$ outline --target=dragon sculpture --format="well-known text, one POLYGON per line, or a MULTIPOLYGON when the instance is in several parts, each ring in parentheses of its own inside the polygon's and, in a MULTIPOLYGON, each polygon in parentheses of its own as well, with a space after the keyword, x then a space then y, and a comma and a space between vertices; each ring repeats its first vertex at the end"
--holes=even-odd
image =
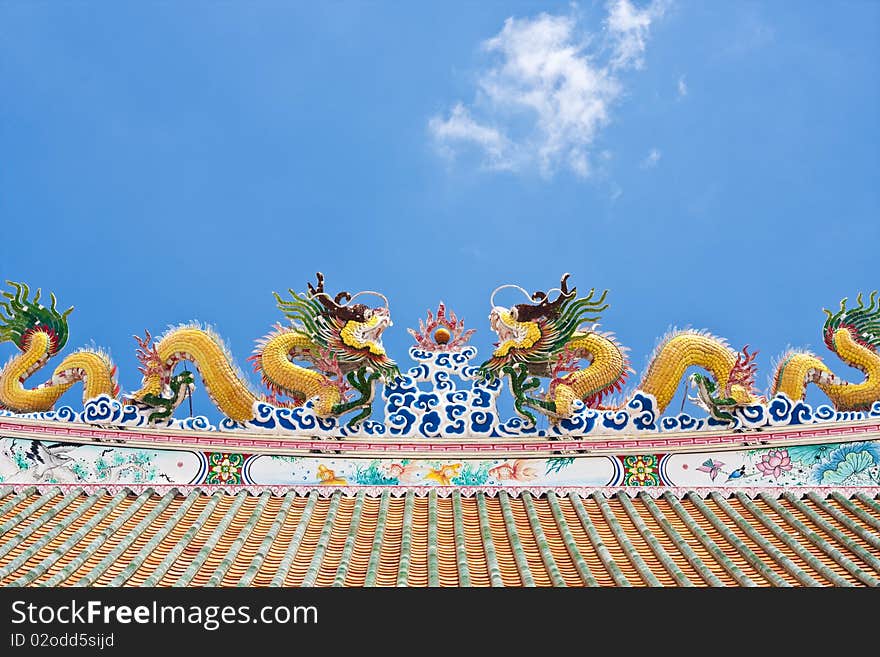
MULTIPOLYGON (((338 417, 358 410, 348 423, 351 427, 370 415, 377 381, 392 382, 400 376, 397 365, 386 354, 380 336, 392 324, 386 297, 375 292, 327 294, 321 272, 315 285, 309 283, 305 294, 289 290, 290 299, 274 294, 279 309, 289 321, 258 341, 250 360, 269 393, 254 392, 216 332, 197 325, 177 326, 158 338, 136 336, 143 377, 140 389, 123 398, 143 410, 150 423, 168 420, 194 386, 194 372, 174 370, 184 361, 194 363, 213 402, 229 418, 239 423, 255 419, 260 403, 297 407, 310 400, 318 417, 338 417), (354 302, 361 295, 374 295, 383 301, 377 308, 354 302)), ((620 392, 631 370, 625 348, 595 324, 607 306, 607 291, 579 297, 563 275, 559 288, 529 294, 517 285, 500 286, 491 296, 490 326, 500 339, 491 357, 478 368, 479 376, 488 379, 508 377, 517 413, 534 423, 536 410, 555 422, 572 415, 575 399, 594 409, 623 408, 603 405, 609 393, 620 392), (495 294, 506 287, 520 290, 528 300, 508 308, 495 304, 495 294), (546 393, 540 393, 541 377, 550 379, 546 393)), ((12 341, 20 351, 0 371, 0 407, 19 413, 47 411, 76 383, 83 383, 83 400, 119 395, 115 367, 107 354, 94 348, 77 350, 63 358, 46 384, 26 389, 25 382, 62 351, 68 341, 68 317, 73 308, 59 312, 54 294, 48 307, 40 304, 40 289, 32 296, 28 285, 12 282, 0 301, 0 341, 12 341)), ((722 340, 702 331, 687 330, 670 333, 659 343, 637 388, 655 398, 658 412, 665 411, 690 368, 703 370, 687 377, 698 393, 694 400, 719 421, 733 421, 738 407, 765 401, 755 389, 755 352, 733 350, 722 340)), ((845 298, 835 314, 828 310, 823 332, 826 345, 844 361, 866 375, 862 383, 849 383, 834 375, 817 355, 799 350, 786 353, 776 367, 770 397, 781 392, 793 400, 804 399, 808 384, 817 384, 839 410, 865 410, 880 398, 880 304, 875 291, 865 304, 860 294, 850 309, 845 298)), ((441 304, 436 321, 431 317, 415 336, 418 344, 452 350, 469 336, 452 313, 448 319, 441 304)))
MULTIPOLYGON (((348 422, 352 425, 371 414, 376 380, 391 381, 400 375, 396 364, 387 356, 381 341, 381 333, 392 324, 386 297, 374 292, 362 292, 353 296, 344 291, 332 297, 324 291, 324 277, 318 272, 316 286, 309 285, 306 295, 289 290, 292 299, 286 300, 275 294, 277 305, 290 322, 283 326, 278 323, 270 334, 258 341, 251 360, 271 394, 262 396, 251 389, 218 335, 209 329, 194 325, 175 326, 158 339, 136 337, 143 378, 141 388, 125 398, 148 411, 150 423, 168 418, 194 384, 192 372, 173 373, 180 361, 191 361, 199 372, 209 395, 218 408, 232 420, 243 422, 254 418, 256 405, 263 401, 294 407, 314 398, 314 411, 320 417, 339 416, 360 408, 360 412, 348 422), (351 304, 355 297, 367 294, 378 296, 385 304, 374 309, 360 303, 351 304), (307 362, 311 367, 295 364, 295 360, 307 362)), ((117 397, 116 369, 107 355, 96 349, 82 349, 63 358, 48 382, 28 390, 24 382, 61 351, 68 340, 68 316, 74 308, 59 313, 53 293, 49 308, 40 304, 40 289, 31 300, 28 285, 9 282, 12 290, 3 292, 5 299, 0 305, 0 341, 12 341, 20 351, 0 371, 0 406, 19 413, 48 411, 68 389, 81 380, 84 402, 102 395, 117 397)))
MULTIPOLYGON (((630 372, 625 349, 616 342, 612 334, 600 332, 594 323, 606 308, 607 290, 595 299, 595 289, 580 299, 568 283, 569 274, 563 275, 559 289, 529 294, 516 284, 497 287, 491 298, 490 326, 500 338, 491 357, 478 368, 483 378, 508 377, 517 413, 535 423, 534 409, 557 421, 571 415, 573 400, 582 400, 588 407, 607 408, 600 404, 608 394, 620 390, 630 372), (495 293, 507 287, 521 290, 528 301, 508 308, 494 304, 495 293), (540 377, 551 378, 547 392, 541 396, 533 392, 541 386, 540 377)), ((755 353, 749 353, 747 345, 739 354, 722 340, 702 331, 684 330, 666 335, 655 350, 637 389, 654 396, 659 413, 667 408, 689 367, 698 367, 705 371, 689 377, 697 390, 696 401, 718 420, 732 420, 735 408, 765 400, 755 391, 755 353)), ((791 351, 779 361, 770 394, 783 393, 793 400, 804 399, 807 384, 814 383, 829 397, 838 410, 864 410, 880 397, 880 308, 875 291, 866 306, 859 294, 856 308, 847 310, 845 298, 838 313, 827 312, 824 333, 826 345, 848 364, 866 374, 863 383, 848 383, 835 376, 816 354, 791 351)))
POLYGON ((39 288, 31 301, 27 284, 8 282, 15 292, 2 292, 7 301, 0 302, 0 341, 12 341, 22 353, 12 358, 0 372, 0 406, 19 412, 48 411, 66 391, 79 381, 84 383, 83 399, 87 400, 103 394, 117 395, 119 390, 116 380, 116 369, 107 354, 97 350, 80 350, 65 357, 55 370, 50 381, 31 390, 24 389, 24 381, 41 368, 65 347, 69 334, 67 318, 73 310, 73 306, 62 313, 57 308, 57 301, 54 294, 50 294, 51 304, 48 308, 40 304, 41 292, 39 288))

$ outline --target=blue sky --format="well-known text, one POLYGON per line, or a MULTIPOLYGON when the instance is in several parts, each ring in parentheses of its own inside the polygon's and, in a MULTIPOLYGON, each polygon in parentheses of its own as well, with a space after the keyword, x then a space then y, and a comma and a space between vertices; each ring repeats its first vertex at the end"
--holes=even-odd
MULTIPOLYGON (((243 367, 255 341, 280 317, 270 292, 302 288, 321 269, 331 290, 379 289, 389 297, 395 325, 384 334, 389 352, 405 365, 409 328, 441 299, 478 330, 472 341, 485 357, 495 336, 488 330, 489 294, 503 282, 547 290, 568 270, 579 289, 609 288, 611 305, 601 324, 628 346, 639 375, 657 339, 671 326, 702 328, 759 350, 759 385, 766 388, 771 359, 791 345, 826 352, 821 340, 822 307, 879 287, 880 4, 866 2, 615 2, 251 3, 0 3, 0 276, 55 291, 63 305, 75 305, 67 350, 91 342, 111 350, 126 391, 139 385, 132 335, 195 319, 215 325, 243 367), (535 61, 547 65, 536 78, 535 61)), ((827 354, 832 370, 855 379, 861 376, 827 354)), ((78 405, 79 387, 64 400, 78 405)), ((210 413, 200 394, 196 411, 210 413)))

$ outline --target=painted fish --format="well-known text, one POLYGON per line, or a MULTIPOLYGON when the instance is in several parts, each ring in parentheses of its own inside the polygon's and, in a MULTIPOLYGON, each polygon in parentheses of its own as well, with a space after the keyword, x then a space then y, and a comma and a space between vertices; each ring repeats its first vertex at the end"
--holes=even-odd
POLYGON ((529 461, 522 459, 518 459, 511 463, 505 462, 489 470, 488 475, 499 481, 530 481, 538 478, 538 472, 533 466, 529 465, 529 461))

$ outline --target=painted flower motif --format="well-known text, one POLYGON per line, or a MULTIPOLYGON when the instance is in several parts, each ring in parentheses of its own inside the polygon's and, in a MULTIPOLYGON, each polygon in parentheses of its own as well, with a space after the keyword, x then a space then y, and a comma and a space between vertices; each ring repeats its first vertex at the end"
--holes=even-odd
POLYGON ((659 475, 657 471, 658 459, 652 455, 638 455, 624 457, 624 465, 626 469, 626 473, 624 484, 628 486, 654 486, 660 484, 659 475))
POLYGON ((777 478, 783 473, 792 469, 791 459, 786 449, 770 450, 761 455, 761 459, 756 465, 757 469, 766 476, 772 476, 777 478))
POLYGON ((816 482, 822 485, 876 485, 879 481, 876 465, 880 464, 880 445, 871 442, 850 443, 839 447, 829 454, 828 461, 816 468, 813 475, 816 482))
POLYGON ((211 484, 238 484, 242 482, 241 472, 244 459, 242 455, 238 454, 218 453, 209 453, 209 466, 206 479, 206 483, 211 484))

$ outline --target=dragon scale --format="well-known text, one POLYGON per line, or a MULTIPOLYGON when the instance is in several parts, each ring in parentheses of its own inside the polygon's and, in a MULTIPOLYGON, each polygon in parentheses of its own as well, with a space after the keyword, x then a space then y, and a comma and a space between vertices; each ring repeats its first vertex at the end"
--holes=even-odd
POLYGON ((119 391, 115 380, 115 369, 107 356, 99 352, 83 350, 75 352, 64 358, 54 371, 50 381, 33 389, 24 388, 24 382, 47 363, 50 356, 51 336, 43 331, 34 331, 27 339, 23 353, 14 356, 4 368, 0 377, 0 405, 16 412, 37 412, 51 409, 63 394, 79 381, 83 382, 83 400, 86 401, 103 394, 114 395, 119 391))
POLYGON ((862 371, 865 375, 865 380, 860 383, 849 383, 839 378, 814 354, 793 352, 786 355, 777 366, 771 394, 782 393, 796 400, 803 399, 808 383, 814 383, 828 396, 838 410, 862 410, 870 407, 872 403, 880 398, 880 356, 870 348, 861 343, 846 329, 837 329, 832 336, 833 349, 845 363, 862 371))
POLYGON ((624 378, 628 370, 627 362, 623 351, 612 339, 597 332, 582 333, 578 332, 567 345, 572 354, 590 360, 590 365, 584 369, 564 375, 555 388, 555 396, 556 412, 563 417, 571 413, 571 403, 576 399, 585 400, 600 396, 624 378))
MULTIPOLYGON (((148 395, 160 395, 171 380, 174 367, 180 360, 193 362, 201 375, 207 392, 217 407, 232 420, 243 422, 254 418, 254 404, 263 400, 262 396, 254 393, 234 364, 231 357, 218 337, 208 330, 192 327, 182 327, 170 330, 155 346, 155 362, 160 365, 145 377, 142 387, 131 396, 136 400, 142 400, 148 395)), ((341 398, 338 387, 320 372, 297 365, 291 361, 292 357, 301 356, 317 346, 308 336, 297 331, 286 331, 271 335, 263 343, 255 356, 266 380, 271 381, 271 390, 301 400, 316 397, 315 410, 318 415, 329 416, 341 398)))
MULTIPOLYGON (((737 362, 737 354, 724 341, 713 336, 693 331, 682 331, 674 334, 667 338, 656 351, 639 386, 640 390, 654 396, 661 411, 666 409, 673 398, 687 370, 691 367, 699 367, 710 373, 719 388, 726 388, 731 374, 737 362)), ((733 391, 733 396, 741 403, 748 403, 755 400, 749 392, 741 386, 736 386, 733 391)))

